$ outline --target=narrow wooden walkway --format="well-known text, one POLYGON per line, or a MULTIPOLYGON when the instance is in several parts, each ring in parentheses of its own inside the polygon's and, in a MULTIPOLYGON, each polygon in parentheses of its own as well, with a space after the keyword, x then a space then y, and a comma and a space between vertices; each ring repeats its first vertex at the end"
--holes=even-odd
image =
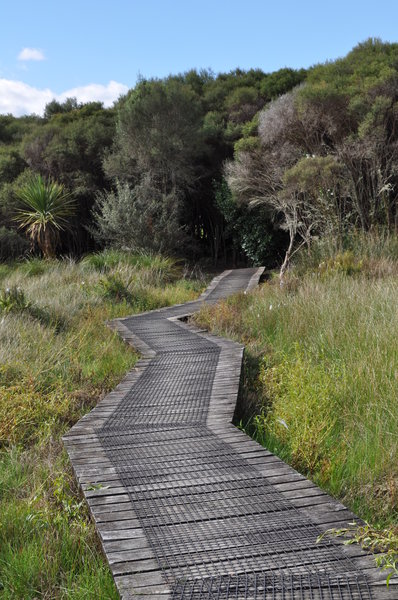
POLYGON ((181 317, 196 311, 204 301, 211 303, 236 291, 249 289, 257 285, 262 269, 245 269, 225 272, 214 280, 204 295, 196 301, 111 322, 111 326, 140 351, 142 358, 124 380, 65 436, 64 441, 77 477, 88 503, 121 597, 126 599, 144 596, 146 600, 176 598, 186 599, 341 600, 398 600, 398 586, 391 584, 388 591, 384 585, 385 574, 377 573, 372 559, 355 546, 343 546, 339 540, 316 543, 318 534, 328 528, 343 526, 354 517, 348 510, 231 424, 239 386, 243 346, 196 329, 181 321, 181 317))

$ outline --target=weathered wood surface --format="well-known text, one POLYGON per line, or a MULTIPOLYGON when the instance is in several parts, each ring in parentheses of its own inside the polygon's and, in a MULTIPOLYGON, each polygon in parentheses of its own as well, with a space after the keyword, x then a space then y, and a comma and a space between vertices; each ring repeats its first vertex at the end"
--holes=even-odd
POLYGON ((316 544, 317 535, 328 528, 345 526, 356 517, 343 506, 231 424, 237 400, 243 352, 242 345, 211 335, 179 320, 199 309, 203 302, 213 302, 239 290, 249 290, 257 285, 262 269, 245 269, 225 272, 215 279, 199 300, 115 321, 110 324, 127 341, 141 352, 142 358, 120 384, 70 430, 64 439, 75 473, 89 506, 121 598, 195 598, 287 600, 398 600, 398 587, 393 580, 388 591, 384 583, 385 575, 375 569, 373 559, 356 546, 344 546, 340 539, 316 544))

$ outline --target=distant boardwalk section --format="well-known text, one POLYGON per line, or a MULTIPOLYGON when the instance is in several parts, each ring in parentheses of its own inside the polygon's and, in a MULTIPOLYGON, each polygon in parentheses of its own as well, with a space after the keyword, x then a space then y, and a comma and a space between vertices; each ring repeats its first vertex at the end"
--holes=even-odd
POLYGON ((256 287, 263 269, 240 269, 226 272, 215 279, 199 300, 115 321, 110 325, 140 351, 143 357, 122 382, 65 436, 64 441, 78 479, 88 503, 119 591, 122 598, 168 599, 339 600, 398 600, 398 586, 392 582, 388 591, 383 581, 386 575, 375 571, 373 559, 354 546, 343 546, 340 540, 316 542, 318 535, 328 528, 342 526, 355 517, 348 510, 231 424, 236 404, 240 378, 243 346, 211 335, 187 324, 180 318, 198 311, 203 302, 212 303, 233 293, 256 287))

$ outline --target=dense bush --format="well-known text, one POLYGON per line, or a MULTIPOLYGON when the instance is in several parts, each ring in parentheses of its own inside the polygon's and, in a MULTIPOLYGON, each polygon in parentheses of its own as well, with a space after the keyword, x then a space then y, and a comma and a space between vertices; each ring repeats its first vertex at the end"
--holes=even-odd
MULTIPOLYGON (((245 144, 256 144, 258 113, 270 99, 292 88, 306 77, 306 72, 287 69, 271 74, 256 70, 243 71, 239 69, 230 73, 215 75, 207 71, 193 71, 157 80, 142 80, 111 109, 104 109, 100 103, 79 104, 73 97, 62 103, 54 101, 47 105, 44 118, 0 116, 0 216, 7 227, 11 227, 15 205, 15 194, 27 172, 38 173, 44 177, 51 177, 73 192, 76 202, 76 216, 71 219, 72 229, 61 234, 60 253, 79 255, 115 238, 115 228, 104 237, 93 240, 93 208, 96 198, 118 198, 119 190, 116 181, 129 185, 137 201, 137 210, 133 210, 134 224, 141 209, 146 214, 136 226, 146 234, 140 238, 141 247, 176 249, 167 241, 171 234, 179 249, 194 258, 211 256, 215 262, 230 259, 236 248, 232 248, 232 238, 224 238, 225 220, 215 204, 213 179, 220 179, 223 161, 233 155, 235 143, 242 138, 245 144), (166 236, 162 237, 156 230, 170 225, 166 236), (180 231, 185 233, 182 247, 180 231)), ((240 259, 249 260, 241 245, 238 252, 240 259)), ((239 219, 242 224, 248 215, 244 213, 239 219)), ((128 247, 137 241, 128 239, 128 247)))
POLYGON ((21 236, 14 230, 1 226, 0 229, 0 261, 5 261, 5 260, 18 258, 28 251, 29 247, 29 243, 25 238, 21 236))
POLYGON ((261 111, 259 118, 259 144, 239 144, 233 161, 228 162, 225 171, 228 182, 236 198, 251 205, 265 205, 289 234, 290 241, 281 272, 282 278, 291 257, 299 244, 310 244, 314 237, 335 237, 341 247, 346 235, 357 229, 367 231, 382 227, 391 234, 397 234, 398 215, 397 208, 398 162, 397 105, 398 83, 398 44, 384 44, 379 40, 370 39, 354 48, 345 58, 311 68, 304 84, 274 100, 261 111))
POLYGON ((179 199, 172 193, 164 195, 149 188, 146 182, 137 185, 132 189, 127 183, 123 184, 117 182, 115 191, 98 193, 95 208, 95 223, 96 227, 93 231, 94 236, 106 244, 118 248, 124 248, 132 251, 175 252, 182 247, 184 240, 184 233, 178 219, 179 215, 179 199))

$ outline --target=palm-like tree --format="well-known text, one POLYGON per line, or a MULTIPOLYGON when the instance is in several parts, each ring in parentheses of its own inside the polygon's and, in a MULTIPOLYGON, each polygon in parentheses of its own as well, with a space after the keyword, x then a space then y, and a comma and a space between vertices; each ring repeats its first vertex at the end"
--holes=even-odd
POLYGON ((59 232, 67 226, 67 218, 75 212, 75 203, 71 193, 67 192, 64 186, 51 179, 46 180, 39 175, 33 178, 18 191, 17 195, 22 204, 14 219, 19 222, 19 227, 25 230, 33 243, 37 243, 45 258, 54 258, 59 237, 59 232))

